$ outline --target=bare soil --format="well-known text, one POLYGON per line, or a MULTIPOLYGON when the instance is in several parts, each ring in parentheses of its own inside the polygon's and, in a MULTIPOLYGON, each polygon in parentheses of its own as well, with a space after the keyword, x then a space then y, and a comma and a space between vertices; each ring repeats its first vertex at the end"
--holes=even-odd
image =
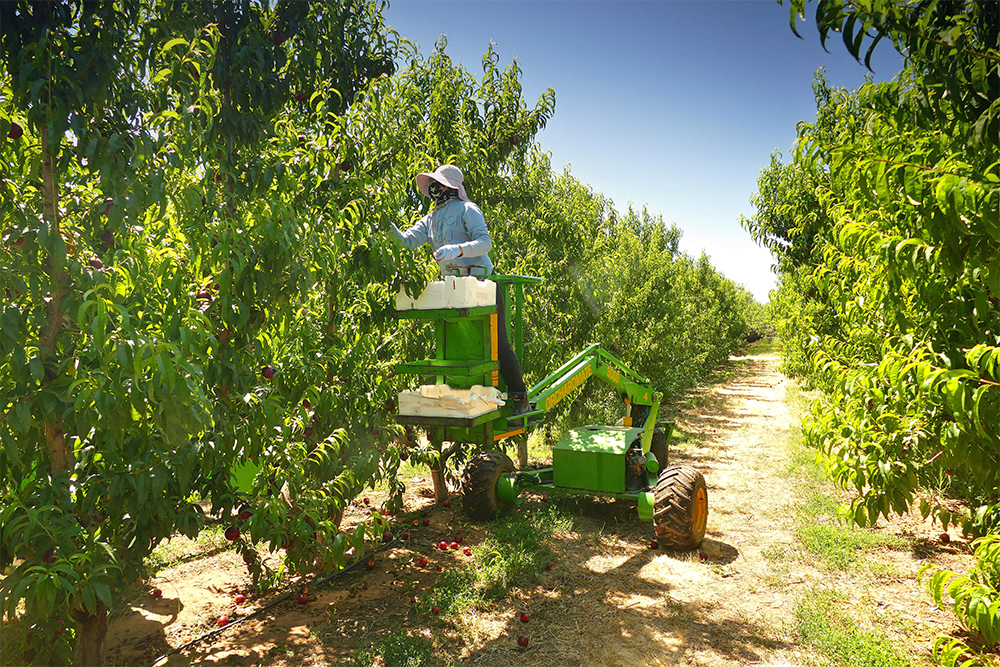
MULTIPOLYGON (((728 381, 699 390, 664 413, 678 423, 680 445, 671 449, 671 462, 697 466, 708 482, 710 511, 707 538, 700 553, 650 550, 651 527, 639 521, 628 504, 583 498, 569 506, 579 517, 573 532, 557 536, 557 564, 529 589, 512 589, 508 602, 461 618, 433 617, 421 603, 439 575, 434 566, 461 567, 465 555, 435 550, 436 542, 462 532, 467 545, 481 540, 485 529, 467 520, 458 507, 436 507, 426 495, 431 479, 416 480, 406 498, 406 511, 427 511, 431 526, 413 528, 410 542, 377 554, 375 569, 360 568, 311 593, 308 605, 284 602, 263 615, 234 625, 156 665, 353 665, 356 652, 403 628, 434 643, 432 664, 524 666, 797 665, 825 664, 793 631, 794 610, 802 595, 817 588, 834 588, 845 594, 843 606, 863 623, 875 624, 918 665, 926 664, 935 635, 959 629, 952 616, 936 609, 916 575, 928 561, 963 571, 971 564, 967 543, 953 530, 948 546, 939 542, 940 529, 909 515, 878 529, 907 537, 910 546, 867 553, 866 566, 834 571, 803 550, 796 537, 798 510, 807 495, 795 459, 801 419, 785 396, 790 382, 777 371, 778 357, 734 357, 728 381), (429 568, 414 567, 421 553, 431 559, 429 568), (516 637, 528 635, 529 648, 518 647, 516 637), (525 626, 516 617, 524 610, 532 620, 525 626)), ((214 628, 219 616, 243 617, 278 595, 254 596, 241 558, 230 550, 162 570, 149 586, 163 589, 162 600, 145 593, 111 625, 107 644, 112 664, 141 665, 214 628), (242 591, 248 600, 234 609, 232 599, 242 591)), ((364 517, 366 508, 359 503, 345 517, 345 525, 364 517)))

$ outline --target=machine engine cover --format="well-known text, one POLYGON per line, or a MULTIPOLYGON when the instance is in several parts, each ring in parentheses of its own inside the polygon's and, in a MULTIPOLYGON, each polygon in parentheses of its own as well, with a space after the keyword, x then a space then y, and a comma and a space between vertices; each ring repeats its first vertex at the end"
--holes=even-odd
POLYGON ((631 444, 643 431, 639 428, 588 425, 571 429, 556 444, 553 451, 553 484, 557 487, 608 493, 626 493, 626 454, 631 444))

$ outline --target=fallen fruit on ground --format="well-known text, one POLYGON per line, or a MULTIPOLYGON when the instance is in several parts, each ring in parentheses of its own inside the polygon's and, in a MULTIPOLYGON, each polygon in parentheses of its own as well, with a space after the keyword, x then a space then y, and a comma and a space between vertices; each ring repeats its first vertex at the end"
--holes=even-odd
POLYGON ((472 552, 470 547, 465 547, 463 550, 463 554, 467 556, 471 556, 472 552))
POLYGON ((436 567, 439 572, 443 571, 443 565, 439 564, 436 567))
POLYGON ((547 563, 545 568, 547 571, 553 569, 554 565, 556 565, 552 562, 548 562, 550 563, 547 563))
POLYGON ((153 596, 157 598, 161 598, 163 593, 161 589, 159 588, 154 588, 152 592, 153 596))
POLYGON ((401 539, 405 540, 409 540, 410 539, 410 535, 409 531, 404 531, 401 535, 401 539))
POLYGON ((444 550, 443 551, 448 549, 448 542, 441 540, 438 545, 440 550, 444 550))
POLYGON ((432 608, 432 612, 434 615, 438 615, 440 612, 440 610, 438 606, 433 606, 432 608))
POLYGON ((443 506, 445 507, 449 507, 451 506, 451 502, 449 499, 445 499, 442 503, 443 506))
POLYGON ((658 549, 659 545, 657 540, 651 540, 649 544, 649 548, 652 549, 658 549))
POLYGON ((221 616, 217 621, 217 626, 221 627, 226 625, 229 621, 228 617, 224 616, 221 616))
POLYGON ((522 635, 518 637, 517 642, 519 646, 523 647, 527 647, 529 643, 527 636, 522 635))
POLYGON ((458 543, 453 541, 449 544, 449 548, 452 550, 457 550, 459 547, 458 543))
POLYGON ((305 604, 309 602, 309 598, 307 593, 301 593, 298 597, 297 599, 299 604, 305 604))
POLYGON ((366 564, 367 569, 371 570, 375 568, 376 563, 375 563, 374 559, 369 559, 366 564))
POLYGON ((428 526, 430 525, 430 521, 428 518, 424 518, 426 519, 423 519, 423 524, 424 526, 428 526))
POLYGON ((951 539, 949 534, 947 533, 942 533, 940 537, 940 541, 945 544, 949 543, 951 539))
POLYGON ((519 618, 522 623, 528 623, 529 619, 529 614, 525 612, 521 613, 519 618))
POLYGON ((698 554, 700 560, 704 561, 709 559, 708 558, 708 554, 702 551, 698 554))
POLYGON ((242 604, 245 600, 246 599, 244 595, 240 594, 239 593, 236 597, 235 595, 234 601, 238 604, 242 604))
POLYGON ((370 504, 370 500, 368 497, 364 497, 363 499, 363 503, 366 505, 368 505, 370 504))
POLYGON ((424 567, 427 565, 428 561, 426 557, 420 557, 417 561, 417 565, 420 567, 424 567))
POLYGON ((420 525, 420 521, 416 519, 415 518, 412 522, 412 524, 414 527, 418 527, 420 525))

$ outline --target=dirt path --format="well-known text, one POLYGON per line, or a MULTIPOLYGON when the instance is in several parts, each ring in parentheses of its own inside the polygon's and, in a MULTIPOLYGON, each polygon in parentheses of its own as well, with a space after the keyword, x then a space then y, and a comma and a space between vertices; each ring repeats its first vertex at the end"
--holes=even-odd
MULTIPOLYGON (((914 665, 923 664, 935 631, 952 629, 953 621, 930 604, 915 575, 927 558, 959 568, 969 561, 958 535, 949 548, 884 550, 879 577, 868 570, 832 571, 803 553, 796 537, 796 508, 804 498, 791 444, 799 437, 799 417, 786 402, 787 379, 777 372, 778 357, 734 357, 729 381, 695 392, 672 412, 680 434, 670 462, 695 466, 704 473, 709 487, 710 516, 703 554, 649 550, 651 527, 638 521, 627 504, 585 499, 572 505, 577 517, 573 533, 559 536, 557 565, 530 588, 512 590, 509 603, 469 617, 439 621, 433 630, 414 604, 435 585, 434 567, 414 571, 414 554, 433 552, 435 541, 460 529, 473 544, 485 530, 470 523, 456 510, 430 507, 430 500, 415 492, 407 497, 406 510, 431 509, 434 527, 380 559, 377 570, 347 577, 334 588, 316 591, 309 606, 286 604, 261 620, 252 620, 209 642, 159 664, 282 665, 353 665, 355 652, 400 628, 433 642, 433 659, 414 664, 515 665, 572 667, 690 665, 817 665, 816 658, 792 630, 796 602, 804 592, 823 586, 847 592, 843 606, 860 610, 867 620, 892 616, 897 622, 882 628, 910 653, 914 665), (526 629, 514 619, 522 611, 530 612, 530 649, 519 648, 513 640, 526 629)), ((137 664, 210 628, 237 591, 247 589, 242 563, 230 552, 161 572, 162 600, 143 600, 111 630, 110 647, 119 664, 137 664)), ((936 535, 930 525, 907 518, 885 529, 913 537, 936 535)), ((461 565, 451 553, 434 556, 446 567, 461 565)))

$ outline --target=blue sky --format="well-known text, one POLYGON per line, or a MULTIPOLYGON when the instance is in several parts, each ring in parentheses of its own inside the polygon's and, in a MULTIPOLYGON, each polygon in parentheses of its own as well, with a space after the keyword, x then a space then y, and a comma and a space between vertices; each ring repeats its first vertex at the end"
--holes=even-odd
MULTIPOLYGON (((684 230, 682 249, 694 256, 706 251, 715 266, 764 302, 774 285, 770 254, 758 247, 738 223, 740 215, 751 216, 757 176, 776 148, 787 154, 794 143, 796 124, 816 115, 812 84, 815 71, 823 66, 832 85, 855 89, 863 83, 867 70, 849 55, 841 40, 831 40, 825 53, 811 20, 799 24, 800 41, 789 28, 788 9, 771 0, 566 0, 539 2, 532 0, 394 0, 385 12, 389 25, 429 54, 440 34, 448 37, 447 53, 475 75, 481 75, 481 59, 491 40, 495 43, 504 67, 516 56, 529 105, 549 86, 556 92, 556 114, 537 138, 551 154, 554 170, 569 165, 575 177, 612 199, 618 209, 643 206, 684 230)), ((902 67, 901 59, 888 42, 879 46, 872 63, 875 81, 892 79, 902 67)))

